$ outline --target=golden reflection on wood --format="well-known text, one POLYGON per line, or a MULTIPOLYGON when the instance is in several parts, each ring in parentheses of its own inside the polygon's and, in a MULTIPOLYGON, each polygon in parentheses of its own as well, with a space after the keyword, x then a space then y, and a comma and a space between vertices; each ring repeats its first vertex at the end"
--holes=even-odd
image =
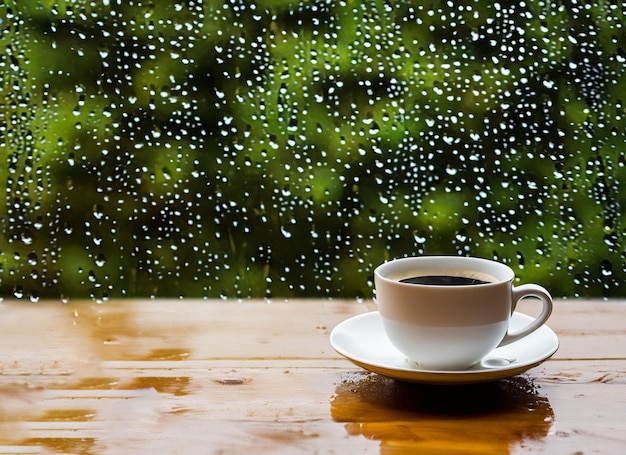
MULTIPOLYGON (((626 306, 623 302, 559 301, 550 323, 561 339, 561 348, 551 360, 523 375, 492 383, 465 386, 430 386, 401 382, 361 370, 331 350, 328 338, 333 327, 350 316, 375 309, 373 302, 311 301, 269 302, 119 301, 98 305, 89 301, 67 305, 48 301, 36 305, 13 302, 0 303, 0 454, 39 454, 248 453, 295 454, 299 453, 462 454, 571 453, 626 454, 626 350, 626 306)), ((531 302, 524 309, 533 312, 531 302)))
POLYGON ((540 439, 547 436, 553 421, 554 415, 547 398, 541 396, 530 378, 521 376, 492 383, 457 386, 440 386, 416 384, 397 381, 374 374, 363 373, 344 376, 331 403, 331 414, 334 420, 346 423, 347 433, 381 441, 382 454, 399 454, 410 448, 412 453, 432 454, 439 451, 447 453, 508 453, 509 447, 526 439, 540 439))

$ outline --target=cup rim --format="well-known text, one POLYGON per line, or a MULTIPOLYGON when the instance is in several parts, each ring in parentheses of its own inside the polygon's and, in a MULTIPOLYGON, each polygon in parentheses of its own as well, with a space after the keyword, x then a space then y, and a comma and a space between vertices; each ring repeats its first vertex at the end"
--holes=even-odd
MULTIPOLYGON (((492 286, 508 282, 512 282, 515 276, 514 272, 510 267, 503 263, 488 259, 470 256, 439 255, 425 256, 410 256, 392 259, 385 262, 377 266, 374 271, 375 278, 401 286, 417 286, 431 288, 450 288, 450 286, 438 284, 417 284, 400 282, 398 278, 390 278, 389 273, 410 269, 410 264, 421 263, 424 268, 429 267, 433 270, 440 269, 443 271, 451 268, 442 264, 453 261, 464 264, 458 264, 454 267, 474 270, 491 275, 497 280, 495 281, 486 283, 467 285, 455 285, 454 288, 471 288, 492 286)), ((417 266, 413 265, 412 271, 417 266)))

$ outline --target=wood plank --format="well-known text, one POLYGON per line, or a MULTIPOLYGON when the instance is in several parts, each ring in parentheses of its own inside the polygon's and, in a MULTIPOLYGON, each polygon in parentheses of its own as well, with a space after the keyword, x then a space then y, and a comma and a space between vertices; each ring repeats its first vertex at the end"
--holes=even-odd
MULTIPOLYGON (((626 384, 622 381, 599 382, 591 376, 572 378, 566 383, 554 383, 551 378, 559 373, 559 365, 572 362, 549 362, 524 376, 492 384, 456 388, 424 386, 398 382, 359 370, 336 368, 329 370, 307 364, 287 367, 284 363, 246 368, 244 364, 235 368, 224 366, 206 373, 195 369, 195 376, 146 376, 144 381, 136 381, 132 374, 112 382, 108 378, 84 383, 85 389, 31 390, 12 391, 15 412, 28 412, 30 416, 21 428, 22 436, 29 440, 67 440, 68 448, 79 439, 91 439, 106 447, 118 447, 132 427, 133 438, 155 432, 159 434, 162 442, 172 445, 183 423, 197 429, 206 418, 223 431, 214 434, 212 425, 208 437, 213 444, 229 446, 235 430, 222 427, 219 422, 229 422, 239 435, 255 439, 266 421, 277 433, 281 425, 296 433, 325 435, 327 447, 354 448, 352 438, 363 438, 356 446, 367 446, 368 441, 377 441, 391 449, 450 450, 457 446, 467 449, 501 451, 506 446, 524 446, 538 440, 553 447, 567 447, 572 437, 579 444, 610 437, 613 445, 623 444, 623 413, 626 384), (475 436, 486 426, 497 427, 498 433, 491 431, 483 438, 475 436), (593 416, 601 403, 602 420, 593 416), (453 441, 446 434, 456 428, 453 441), (346 430, 340 433, 335 426, 346 430)), ((605 361, 592 365, 585 361, 576 369, 626 369, 626 361, 605 361)), ((3 395, 2 402, 5 407, 7 397, 3 395)))
MULTIPOLYGON (((78 360, 87 355, 97 355, 105 359, 255 358, 277 357, 294 358, 331 358, 337 355, 328 347, 327 337, 332 328, 347 317, 374 309, 372 302, 325 301, 320 304, 311 302, 277 303, 268 304, 260 302, 230 303, 140 301, 98 305, 91 304, 62 306, 58 304, 18 306, 6 305, 0 312, 0 330, 5 335, 6 349, 2 361, 5 366, 13 360, 22 360, 21 350, 39 353, 41 358, 30 357, 31 363, 38 360, 44 364, 52 358, 78 360), (289 338, 289 344, 280 342, 289 338)), ((593 302, 559 301, 549 324, 561 338, 561 346, 555 358, 624 358, 626 354, 621 336, 626 336, 626 329, 621 321, 626 320, 626 305, 622 302, 593 302), (584 334, 586 342, 578 342, 584 334)), ((521 311, 532 314, 532 304, 520 305, 521 311)))

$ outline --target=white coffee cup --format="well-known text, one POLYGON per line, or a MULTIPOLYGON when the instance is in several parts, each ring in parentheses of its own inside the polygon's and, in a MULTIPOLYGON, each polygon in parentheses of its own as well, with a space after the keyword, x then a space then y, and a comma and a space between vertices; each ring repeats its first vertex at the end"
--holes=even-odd
POLYGON ((511 268, 501 263, 480 258, 448 256, 425 256, 398 259, 387 262, 377 267, 374 273, 376 300, 386 334, 393 345, 411 361, 426 370, 463 370, 477 363, 495 348, 517 341, 535 331, 545 323, 551 314, 553 305, 551 296, 545 288, 535 284, 513 285, 514 273, 511 268), (508 332, 510 319, 519 301, 527 297, 536 297, 544 303, 539 316, 526 326, 512 333, 508 332), (430 284, 413 284, 400 281, 411 277, 428 277, 457 276, 482 280, 482 284, 432 284, 433 279, 425 279, 430 284))

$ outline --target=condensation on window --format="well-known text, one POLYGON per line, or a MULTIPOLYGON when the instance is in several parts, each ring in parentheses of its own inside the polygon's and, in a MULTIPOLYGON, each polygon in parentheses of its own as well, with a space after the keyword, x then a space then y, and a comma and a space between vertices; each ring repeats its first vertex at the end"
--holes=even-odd
POLYGON ((609 0, 492 2, 464 1, 165 0, 31 1, 11 0, 0 3, 0 141, 6 158, 0 165, 0 293, 4 298, 105 300, 119 297, 258 298, 309 297, 371 298, 373 268, 383 261, 401 256, 441 254, 481 256, 508 263, 517 273, 519 282, 539 282, 557 296, 623 296, 626 291, 625 225, 626 46, 624 4, 609 0))

